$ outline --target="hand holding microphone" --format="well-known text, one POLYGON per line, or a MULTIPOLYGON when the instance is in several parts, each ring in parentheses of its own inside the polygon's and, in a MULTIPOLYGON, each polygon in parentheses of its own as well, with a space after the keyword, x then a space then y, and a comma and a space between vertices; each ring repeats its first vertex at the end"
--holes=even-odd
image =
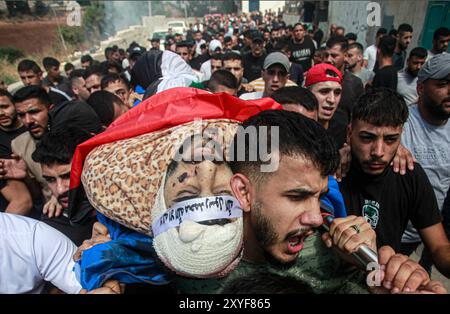
POLYGON ((336 218, 332 215, 332 211, 321 205, 322 211, 322 215, 324 219, 324 223, 322 227, 329 232, 329 238, 325 240, 329 247, 331 243, 344 253, 352 255, 357 263, 366 270, 369 270, 367 266, 371 263, 375 263, 378 264, 378 256, 375 250, 375 234, 370 225, 365 221, 363 217, 350 216, 345 218, 336 218))

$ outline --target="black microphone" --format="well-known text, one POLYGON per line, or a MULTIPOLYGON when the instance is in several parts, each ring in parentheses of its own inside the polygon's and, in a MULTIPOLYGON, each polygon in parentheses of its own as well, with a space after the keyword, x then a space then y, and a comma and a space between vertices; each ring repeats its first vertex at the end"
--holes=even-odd
MULTIPOLYGON (((367 270, 373 270, 372 267, 367 267, 372 263, 376 263, 378 266, 378 256, 376 252, 375 252, 369 247, 365 244, 361 244, 356 252, 352 253, 352 255, 361 266, 362 267, 367 270)), ((328 233, 329 227, 335 218, 333 214, 333 209, 321 201, 321 207, 324 223, 322 226, 328 233)), ((375 264, 372 265, 375 266, 375 264)))

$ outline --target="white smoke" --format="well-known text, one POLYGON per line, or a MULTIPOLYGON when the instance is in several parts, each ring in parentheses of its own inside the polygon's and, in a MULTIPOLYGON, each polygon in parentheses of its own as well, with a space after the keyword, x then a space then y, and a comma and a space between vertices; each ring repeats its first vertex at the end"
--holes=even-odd
POLYGON ((126 29, 132 25, 142 25, 142 16, 148 16, 148 9, 149 1, 105 1, 104 4, 106 16, 106 30, 109 35, 115 35, 118 31, 126 29))

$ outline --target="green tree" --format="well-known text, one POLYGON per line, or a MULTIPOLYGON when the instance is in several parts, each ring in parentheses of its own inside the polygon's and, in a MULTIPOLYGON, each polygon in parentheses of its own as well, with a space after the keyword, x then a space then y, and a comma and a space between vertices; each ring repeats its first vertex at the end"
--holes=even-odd
POLYGON ((90 6, 87 7, 84 13, 83 18, 83 27, 86 35, 89 40, 102 39, 104 33, 105 27, 105 12, 104 3, 101 1, 92 1, 90 6))

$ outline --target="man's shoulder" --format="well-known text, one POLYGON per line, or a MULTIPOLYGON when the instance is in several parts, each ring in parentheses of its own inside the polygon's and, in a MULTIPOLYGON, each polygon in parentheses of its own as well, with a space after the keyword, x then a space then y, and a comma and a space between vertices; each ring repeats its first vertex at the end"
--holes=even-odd
POLYGON ((13 152, 19 151, 25 149, 26 146, 30 143, 34 143, 34 139, 33 138, 28 131, 26 131, 18 136, 14 139, 12 140, 11 145, 13 152))

